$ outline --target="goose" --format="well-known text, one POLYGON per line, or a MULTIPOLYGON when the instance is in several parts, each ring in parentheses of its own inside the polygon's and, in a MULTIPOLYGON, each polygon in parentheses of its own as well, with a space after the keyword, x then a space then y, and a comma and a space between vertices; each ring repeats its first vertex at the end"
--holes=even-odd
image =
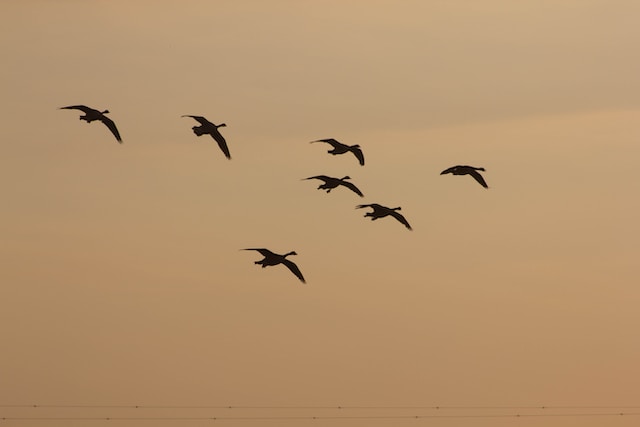
POLYGON ((275 265, 282 264, 286 266, 302 283, 306 283, 306 282, 302 274, 296 264, 291 261, 286 259, 287 256, 292 255, 298 255, 294 250, 283 255, 277 254, 267 249, 263 248, 245 248, 244 250, 250 250, 257 251, 265 257, 259 261, 255 261, 254 264, 262 265, 262 268, 275 265))
POLYGON ((390 208, 374 203, 372 204, 365 204, 357 205, 355 209, 370 207, 374 210, 365 214, 364 217, 371 217, 371 221, 391 215, 400 222, 405 225, 406 229, 412 230, 412 228, 404 216, 395 211, 401 210, 401 207, 390 208))
POLYGON ((196 126, 192 127, 193 132, 199 137, 205 134, 209 134, 218 144, 227 159, 232 159, 225 139, 218 130, 219 127, 226 127, 225 123, 218 125, 210 122, 205 118, 201 116, 189 115, 184 115, 181 117, 190 117, 194 119, 199 122, 202 126, 196 126))
POLYGON ((104 115, 109 113, 109 110, 100 111, 83 105, 71 105, 73 106, 60 107, 60 109, 75 109, 84 112, 84 114, 78 118, 87 122, 88 123, 98 120, 105 124, 109 129, 115 137, 118 142, 122 144, 122 140, 118 130, 114 122, 109 118, 104 115))
POLYGON ((448 168, 440 173, 441 175, 450 173, 454 175, 463 175, 467 174, 472 176, 477 182, 485 188, 489 188, 485 181, 483 177, 476 171, 485 171, 485 169, 481 167, 475 167, 463 165, 459 165, 448 168))
POLYGON ((328 193, 333 189, 341 185, 351 190, 357 194, 361 197, 364 197, 363 193, 352 183, 345 180, 352 179, 348 176, 344 176, 343 178, 337 178, 331 177, 324 175, 319 175, 306 178, 303 180, 317 179, 325 182, 316 189, 324 189, 328 193))
POLYGON ((361 166, 364 166, 365 162, 364 157, 359 145, 353 145, 351 146, 343 144, 332 138, 327 139, 322 139, 310 142, 313 143, 318 142, 322 142, 327 143, 333 146, 333 149, 327 152, 333 155, 343 154, 348 152, 352 152, 358 160, 361 166))

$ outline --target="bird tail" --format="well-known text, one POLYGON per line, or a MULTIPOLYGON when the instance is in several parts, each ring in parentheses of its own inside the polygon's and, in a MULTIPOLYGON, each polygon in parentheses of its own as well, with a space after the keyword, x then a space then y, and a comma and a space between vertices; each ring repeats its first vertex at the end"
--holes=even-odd
POLYGON ((193 132, 198 136, 200 136, 204 134, 205 133, 202 126, 196 126, 192 127, 193 132))

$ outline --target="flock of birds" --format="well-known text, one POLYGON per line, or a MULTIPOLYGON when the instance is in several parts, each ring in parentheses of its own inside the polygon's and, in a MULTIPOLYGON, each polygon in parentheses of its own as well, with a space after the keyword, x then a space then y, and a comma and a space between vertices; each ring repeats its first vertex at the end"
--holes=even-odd
MULTIPOLYGON (((242 250, 258 251, 265 258, 254 262, 263 268, 281 264, 288 268, 302 283, 306 283, 305 278, 296 264, 286 258, 291 255, 297 255, 294 250, 285 254, 277 254, 265 248, 247 248, 242 250)), ((218 129, 226 126, 225 122, 218 125, 211 122, 202 116, 190 115, 181 116, 195 119, 201 125, 191 127, 196 136, 209 135, 214 139, 227 159, 232 159, 226 140, 218 129)), ((100 121, 109 129, 119 143, 122 143, 122 139, 114 121, 105 115, 110 112, 107 110, 101 111, 82 105, 74 105, 59 108, 81 110, 84 114, 78 118, 87 122, 100 121)), ((372 221, 389 216, 392 216, 409 230, 413 229, 404 216, 398 212, 402 207, 390 208, 376 203, 356 205, 356 209, 371 208, 371 212, 365 213, 364 217, 370 217, 372 221)), ((356 185, 348 181, 350 177, 337 178, 324 175, 317 175, 303 179, 307 180, 316 179, 324 182, 317 187, 329 193, 333 189, 342 186, 352 191, 361 197, 365 196, 356 185)), ((332 138, 313 141, 311 143, 323 142, 332 146, 328 153, 336 155, 352 153, 363 167, 365 163, 364 155, 359 145, 346 145, 332 138)), ((485 168, 462 165, 457 165, 444 170, 439 174, 470 175, 483 187, 489 188, 479 171, 485 171, 485 168)))

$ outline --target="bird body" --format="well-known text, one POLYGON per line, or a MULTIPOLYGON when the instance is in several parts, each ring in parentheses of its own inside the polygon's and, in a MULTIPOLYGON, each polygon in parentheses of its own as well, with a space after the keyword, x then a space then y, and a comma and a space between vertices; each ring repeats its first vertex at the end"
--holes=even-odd
POLYGON ((305 180, 315 179, 322 180, 324 183, 320 185, 317 189, 324 189, 328 193, 333 189, 339 186, 343 186, 349 189, 357 194, 361 197, 364 197, 363 193, 352 183, 345 180, 352 179, 348 176, 341 178, 337 178, 331 177, 324 175, 319 175, 305 178, 305 180))
POLYGON ((242 250, 250 250, 257 251, 263 255, 264 259, 254 262, 255 264, 262 265, 262 268, 275 265, 282 264, 286 266, 302 283, 306 283, 305 279, 296 264, 286 258, 287 256, 292 255, 297 255, 296 251, 292 251, 282 255, 281 254, 277 254, 265 248, 246 248, 242 250))
POLYGON ((407 229, 412 230, 412 228, 404 216, 397 212, 401 207, 390 208, 375 203, 371 204, 362 204, 356 206, 357 209, 369 207, 374 210, 363 215, 366 217, 371 217, 371 221, 388 216, 392 216, 405 226, 407 229))
POLYGON ((225 123, 219 124, 221 125, 216 125, 205 118, 201 116, 189 115, 184 115, 181 117, 190 117, 198 121, 201 125, 192 127, 193 132, 198 136, 201 136, 205 134, 209 134, 215 140, 227 159, 231 159, 230 151, 229 150, 225 138, 221 134, 218 129, 220 127, 226 127, 225 123))
POLYGON ((84 112, 84 115, 80 116, 79 119, 90 123, 97 120, 105 124, 115 137, 118 142, 122 144, 122 140, 118 130, 114 122, 109 118, 104 115, 109 113, 109 110, 100 111, 83 105, 74 105, 72 106, 61 107, 60 109, 76 109, 84 112))
POLYGON ((352 152, 359 162, 361 166, 364 166, 365 162, 363 153, 358 144, 350 146, 342 143, 332 138, 322 139, 310 142, 312 143, 319 142, 323 142, 332 145, 333 149, 327 152, 333 155, 343 154, 348 152, 352 152))
POLYGON ((459 165, 448 168, 440 173, 441 175, 450 173, 454 175, 470 175, 481 185, 485 188, 489 188, 482 176, 478 171, 485 171, 485 169, 481 167, 475 167, 463 165, 459 165))

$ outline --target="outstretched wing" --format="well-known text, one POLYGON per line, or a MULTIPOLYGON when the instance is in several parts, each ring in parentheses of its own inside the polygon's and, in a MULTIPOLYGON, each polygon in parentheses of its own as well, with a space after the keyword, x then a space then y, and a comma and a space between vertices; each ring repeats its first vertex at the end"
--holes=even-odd
POLYGON ((444 174, 453 173, 458 167, 459 166, 454 166, 445 170, 440 173, 441 175, 444 174))
POLYGON ((327 182, 331 178, 325 175, 319 175, 317 176, 312 176, 304 179, 304 180, 317 179, 321 180, 325 182, 327 182))
POLYGON ((473 170, 472 169, 469 173, 477 182, 485 188, 488 188, 488 186, 485 181, 483 177, 477 171, 473 170))
POLYGON ((106 125, 113 134, 119 143, 123 143, 121 138, 118 130, 114 122, 109 118, 105 116, 103 116, 100 120, 106 125))
POLYGON ((194 119, 203 125, 210 124, 212 123, 207 120, 207 119, 201 116, 189 115, 184 115, 180 117, 190 117, 194 119))
POLYGON ((336 140, 332 138, 327 138, 329 139, 322 139, 310 142, 312 143, 319 142, 323 142, 331 144, 334 148, 345 147, 345 144, 343 144, 336 140))
POLYGON ((211 133, 212 138, 215 140, 227 159, 231 159, 231 156, 225 139, 216 128, 216 131, 211 133))
POLYGON ((266 257, 271 256, 275 256, 276 254, 265 248, 246 248, 241 250, 252 250, 257 251, 261 254, 266 257))
POLYGON ((306 283, 306 282, 301 272, 297 266, 296 264, 289 260, 285 259, 282 262, 293 274, 297 276, 302 283, 306 283))
POLYGON ((404 216, 399 213, 395 211, 392 211, 390 214, 400 222, 403 224, 404 224, 407 229, 412 230, 412 228, 404 216))
POLYGON ((357 194, 361 197, 364 197, 363 193, 352 183, 347 181, 342 180, 341 182, 340 180, 340 184, 348 188, 357 194))
POLYGON ((72 106, 60 107, 60 109, 75 109, 83 111, 86 115, 87 114, 92 111, 97 111, 93 109, 84 105, 74 105, 72 106))
POLYGON ((361 149, 357 147, 351 147, 350 151, 355 155, 359 162, 361 166, 364 166, 365 162, 363 153, 361 149))
POLYGON ((375 204, 359 204, 361 205, 357 205, 356 208, 357 209, 370 207, 374 208, 375 204))

